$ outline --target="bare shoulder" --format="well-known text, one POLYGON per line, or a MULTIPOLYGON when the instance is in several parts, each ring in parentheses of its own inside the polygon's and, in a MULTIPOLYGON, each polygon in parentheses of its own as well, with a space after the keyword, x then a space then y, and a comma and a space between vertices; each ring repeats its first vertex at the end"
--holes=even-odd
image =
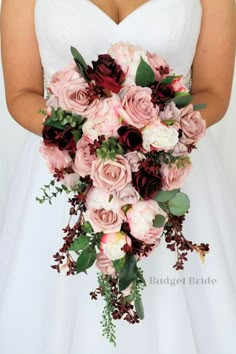
POLYGON ((43 91, 42 68, 37 40, 35 33, 34 18, 34 14, 35 0, 2 0, 1 17, 1 24, 2 40, 1 47, 3 68, 6 92, 7 103, 9 103, 19 94, 25 91, 32 91, 41 94, 43 91))
POLYGON ((202 8, 202 20, 200 33, 196 52, 193 64, 193 85, 192 89, 193 93, 210 90, 218 94, 225 102, 226 107, 230 97, 234 67, 235 57, 236 23, 236 11, 235 0, 201 0, 202 8), (221 90, 223 86, 225 90, 221 90))

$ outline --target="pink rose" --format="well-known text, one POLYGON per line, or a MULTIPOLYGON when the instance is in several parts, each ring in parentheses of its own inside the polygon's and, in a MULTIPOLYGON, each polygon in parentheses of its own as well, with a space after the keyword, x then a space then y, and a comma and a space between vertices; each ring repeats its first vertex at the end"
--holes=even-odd
POLYGON ((46 145, 42 142, 39 150, 43 157, 47 165, 50 172, 53 173, 55 172, 55 169, 61 170, 67 167, 71 164, 72 160, 72 159, 67 151, 63 150, 59 150, 59 148, 55 146, 52 146, 46 145))
POLYGON ((162 120, 179 120, 181 115, 181 110, 177 108, 174 102, 173 101, 171 102, 165 106, 164 110, 159 112, 159 116, 161 119, 162 120))
POLYGON ((92 226, 94 232, 102 232, 111 233, 120 231, 122 223, 127 219, 122 211, 116 212, 102 208, 103 209, 90 209, 86 210, 85 214, 85 218, 89 221, 92 226))
POLYGON ((56 72, 52 77, 50 84, 50 90, 54 95, 59 96, 61 91, 65 88, 65 87, 70 85, 71 81, 81 78, 81 74, 79 72, 75 63, 74 62, 72 63, 61 70, 56 72))
POLYGON ((140 195, 132 185, 131 183, 129 184, 128 184, 120 191, 116 192, 116 195, 120 202, 120 205, 123 206, 129 204, 134 204, 140 199, 140 195))
POLYGON ((153 200, 149 200, 145 201, 139 201, 131 206, 127 213, 127 220, 129 224, 131 234, 136 238, 147 243, 152 243, 163 233, 163 228, 157 228, 153 227, 153 222, 156 216, 160 214, 165 216, 165 214, 159 206, 157 202, 153 200))
POLYGON ((157 81, 161 81, 169 75, 170 70, 169 66, 165 60, 158 55, 156 54, 152 54, 148 52, 147 55, 148 60, 149 64, 153 70, 155 75, 155 80, 157 81))
POLYGON ((104 99, 105 100, 100 100, 98 105, 95 111, 83 125, 83 133, 89 138, 93 141, 98 138, 98 136, 102 135, 109 136, 117 136, 117 129, 121 123, 119 122, 121 107, 121 102, 119 96, 114 94, 112 97, 104 99))
POLYGON ((115 269, 114 269, 112 261, 103 253, 98 253, 97 255, 97 259, 95 264, 100 271, 105 274, 111 275, 115 275, 115 269))
POLYGON ((122 71, 126 74, 125 79, 125 85, 133 85, 135 84, 135 80, 137 69, 140 63, 141 57, 148 63, 148 59, 145 51, 144 51, 140 48, 136 46, 130 45, 129 43, 120 41, 112 46, 108 51, 108 53, 114 60, 115 58, 116 63, 121 66, 122 71))
POLYGON ((50 107, 54 107, 52 108, 57 109, 59 108, 59 102, 58 97, 53 94, 48 98, 48 101, 47 99, 46 104, 48 108, 47 107, 47 112, 50 112, 50 116, 51 115, 51 111, 50 107))
POLYGON ((110 260, 116 260, 124 257, 125 253, 123 249, 122 251, 122 247, 127 244, 131 247, 131 239, 123 232, 116 232, 114 233, 108 233, 103 235, 101 239, 100 248, 101 252, 107 256, 110 260))
POLYGON ((62 109, 70 111, 78 114, 88 118, 92 116, 97 108, 99 102, 98 99, 94 99, 89 87, 87 83, 83 77, 81 77, 72 81, 65 87, 60 91, 58 101, 59 105, 62 109))
POLYGON ((173 151, 173 155, 178 156, 185 155, 188 151, 187 147, 184 144, 180 142, 178 142, 175 146, 173 151))
POLYGON ((162 189, 166 191, 180 188, 184 182, 189 173, 190 173, 192 166, 193 165, 189 164, 185 167, 179 167, 179 169, 176 165, 172 165, 170 168, 167 164, 163 164, 160 169, 160 172, 162 176, 163 185, 162 189))
POLYGON ((139 170, 140 162, 145 158, 143 154, 136 152, 138 151, 134 151, 126 154, 125 157, 128 161, 132 172, 137 172, 139 170))
POLYGON ((78 173, 81 177, 86 177, 84 176, 90 175, 92 162, 96 159, 95 155, 90 153, 89 143, 90 144, 92 144, 91 140, 84 136, 82 136, 82 138, 77 142, 76 149, 76 153, 73 167, 74 171, 78 173))
POLYGON ((121 113, 122 117, 126 123, 134 126, 137 128, 143 128, 144 126, 157 120, 159 120, 158 115, 158 109, 153 106, 152 99, 152 95, 151 97, 152 92, 150 88, 146 87, 135 86, 131 86, 127 91, 122 101, 122 105, 123 109, 121 113))
POLYGON ((131 182, 132 177, 131 176, 131 170, 128 161, 121 155, 116 155, 115 160, 108 160, 104 161, 97 159, 92 162, 91 177, 94 186, 100 188, 106 192, 111 193, 114 191, 119 191, 123 189, 127 184, 131 182))
POLYGON ((191 104, 181 109, 182 115, 182 116, 180 120, 180 124, 183 134, 182 138, 179 140, 183 143, 187 145, 195 144, 205 135, 206 129, 206 123, 204 119, 203 120, 199 111, 194 111, 193 109, 193 105, 191 104))

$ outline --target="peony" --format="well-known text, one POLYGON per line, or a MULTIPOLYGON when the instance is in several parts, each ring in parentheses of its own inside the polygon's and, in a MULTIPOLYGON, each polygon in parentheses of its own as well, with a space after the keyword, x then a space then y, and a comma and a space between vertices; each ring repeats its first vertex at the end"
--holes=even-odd
POLYGON ((112 136, 117 136, 117 129, 121 123, 119 122, 121 107, 121 103, 119 98, 116 94, 111 97, 103 100, 100 100, 95 112, 94 111, 93 117, 87 120, 83 125, 83 132, 87 137, 93 141, 97 139, 99 135, 112 136))
POLYGON ((76 153, 73 167, 74 171, 78 173, 81 177, 86 177, 84 176, 90 175, 91 171, 92 162, 96 159, 95 155, 90 153, 90 149, 89 144, 93 143, 87 137, 83 136, 77 143, 76 148, 76 153))
POLYGON ((125 233, 121 232, 115 232, 117 233, 112 233, 104 234, 101 239, 100 249, 102 253, 106 255, 110 260, 116 260, 121 258, 124 257, 125 253, 122 249, 122 247, 126 244, 127 244, 131 247, 131 240, 125 233))
POLYGON ((138 129, 133 126, 130 125, 126 126, 121 126, 117 131, 118 135, 120 136, 119 141, 130 151, 134 151, 140 149, 142 146, 142 135, 139 129, 138 129))
POLYGON ((120 203, 118 199, 115 195, 111 195, 98 188, 92 187, 91 187, 86 197, 86 201, 85 206, 86 204, 86 209, 99 209, 112 210, 116 212, 120 212, 121 207, 120 203))
POLYGON ((112 261, 107 257, 105 253, 98 253, 97 256, 96 262, 95 264, 100 271, 105 274, 112 275, 116 274, 115 273, 115 269, 114 269, 112 261))
POLYGON ((94 98, 87 83, 83 77, 81 77, 75 80, 74 80, 60 92, 58 99, 58 103, 61 108, 78 114, 88 118, 92 116, 96 110, 100 100, 94 98))
POLYGON ((189 173, 190 173, 192 165, 190 164, 184 167, 179 167, 179 169, 176 165, 172 165, 170 168, 167 164, 163 164, 161 168, 160 167, 160 172, 162 176, 163 187, 162 188, 164 191, 176 189, 180 188, 184 182, 189 173))
POLYGON ((125 85, 133 85, 135 84, 135 80, 137 69, 140 63, 141 58, 148 63, 148 59, 145 50, 144 52, 141 48, 128 44, 130 43, 120 41, 112 46, 108 51, 109 54, 115 59, 116 63, 120 66, 122 70, 125 74, 125 85))
POLYGON ((193 106, 194 105, 190 104, 189 105, 181 109, 182 116, 180 120, 180 124, 182 131, 183 135, 181 139, 180 140, 181 142, 187 145, 195 144, 205 135, 206 129, 206 122, 201 116, 200 112, 196 111, 193 110, 193 106))
POLYGON ((142 168, 137 172, 133 173, 133 184, 135 188, 142 197, 146 200, 155 197, 161 189, 162 187, 162 180, 160 175, 156 173, 148 173, 142 168))
POLYGON ((61 70, 56 72, 52 77, 50 84, 50 90, 55 96, 59 96, 62 90, 66 87, 70 86, 72 81, 75 80, 82 78, 75 63, 73 62, 61 70))
POLYGON ((153 227, 153 222, 156 216, 160 214, 165 215, 161 208, 159 207, 157 202, 153 200, 149 200, 145 201, 139 201, 131 206, 127 213, 127 218, 132 236, 146 243, 153 243, 161 235, 163 231, 163 227, 161 228, 157 228, 153 227))
POLYGON ((61 150, 69 150, 73 152, 75 152, 76 148, 76 145, 72 131, 73 130, 69 127, 68 129, 63 130, 52 127, 49 125, 45 124, 43 127, 43 131, 42 132, 43 138, 45 145, 52 146, 56 146, 61 150))
POLYGON ((123 119, 125 123, 133 125, 137 128, 141 128, 148 124, 152 123, 156 120, 159 120, 158 115, 158 105, 156 109, 152 102, 152 90, 147 87, 134 86, 130 86, 128 90, 123 98, 122 103, 122 107, 123 109, 121 114, 123 119))
POLYGON ((152 54, 148 52, 147 55, 148 60, 149 64, 153 70, 153 71, 155 75, 155 80, 159 82, 165 78, 169 75, 170 70, 169 66, 165 60, 158 55, 156 54, 152 54))
POLYGON ((162 123, 156 122, 157 123, 150 124, 145 127, 142 132, 143 138, 143 146, 146 151, 157 150, 169 150, 173 149, 176 144, 177 144, 179 139, 177 130, 174 127, 170 126, 166 126, 166 125, 162 123))
POLYGON ((123 189, 127 184, 131 182, 131 170, 128 161, 121 155, 116 155, 115 160, 108 160, 104 161, 97 159, 92 162, 91 177, 94 186, 100 188, 106 192, 111 193, 114 191, 119 191, 123 189))
POLYGON ((121 88, 121 85, 125 77, 125 73, 121 69, 121 68, 111 56, 107 54, 103 54, 98 56, 98 60, 92 62, 93 68, 88 65, 87 73, 90 79, 95 81, 96 86, 102 88, 107 89, 115 93, 119 92, 121 88))
POLYGON ((123 206, 129 204, 134 204, 140 199, 140 195, 132 185, 131 183, 129 184, 127 184, 121 191, 117 192, 116 191, 116 195, 119 200, 121 206, 123 206))
POLYGON ((46 145, 42 142, 39 150, 43 157, 45 161, 50 172, 53 173, 55 172, 55 169, 61 170, 67 167, 71 164, 72 160, 72 159, 67 151, 62 151, 56 146, 52 146, 46 145))

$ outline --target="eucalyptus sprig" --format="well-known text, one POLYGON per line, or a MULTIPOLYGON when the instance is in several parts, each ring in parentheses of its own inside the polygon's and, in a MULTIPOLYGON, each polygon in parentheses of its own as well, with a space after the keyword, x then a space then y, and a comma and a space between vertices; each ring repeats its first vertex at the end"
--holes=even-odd
POLYGON ((44 125, 48 125, 55 128, 64 130, 68 124, 70 126, 73 128, 81 129, 86 119, 82 116, 72 112, 64 110, 60 108, 56 109, 52 107, 51 110, 50 116, 48 116, 44 123, 44 125))
POLYGON ((68 186, 62 184, 61 186, 55 184, 55 180, 51 180, 49 184, 45 185, 40 189, 43 191, 43 195, 40 199, 40 197, 36 197, 36 201, 37 201, 41 204, 42 204, 47 201, 50 203, 48 204, 52 204, 52 200, 63 193, 64 192, 68 194, 72 191, 67 187, 68 186))
POLYGON ((109 137, 108 139, 103 141, 100 147, 96 150, 97 156, 97 157, 103 161, 108 160, 114 160, 117 154, 122 155, 124 154, 124 151, 121 145, 116 137, 109 137))

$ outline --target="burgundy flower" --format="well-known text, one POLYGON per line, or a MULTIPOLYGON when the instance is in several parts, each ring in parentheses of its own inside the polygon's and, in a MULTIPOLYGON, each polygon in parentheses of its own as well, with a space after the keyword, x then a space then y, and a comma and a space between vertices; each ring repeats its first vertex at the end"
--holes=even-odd
POLYGON ((48 125, 44 125, 43 131, 42 133, 45 145, 57 146, 60 150, 68 150, 74 153, 76 149, 76 145, 72 131, 73 130, 69 127, 64 130, 62 130, 52 127, 48 125))
POLYGON ((115 61, 109 54, 98 55, 98 61, 92 61, 93 69, 88 65, 87 74, 90 79, 95 81, 97 87, 101 87, 112 91, 113 92, 118 93, 121 88, 121 84, 125 77, 125 73, 121 69, 120 65, 117 65, 115 61))
POLYGON ((118 133, 120 137, 120 139, 119 139, 122 144, 124 144, 129 151, 135 151, 141 148, 142 144, 142 135, 140 131, 136 127, 129 125, 127 126, 122 126, 118 129, 118 133))
POLYGON ((163 110, 165 102, 175 97, 175 92, 173 86, 170 84, 160 84, 157 82, 151 86, 152 92, 152 101, 154 105, 158 105, 161 110, 163 110))
POLYGON ((143 169, 142 169, 137 172, 133 174, 133 184, 136 189, 138 192, 145 200, 150 199, 156 196, 161 189, 162 187, 162 183, 161 176, 155 173, 148 173, 143 169))

